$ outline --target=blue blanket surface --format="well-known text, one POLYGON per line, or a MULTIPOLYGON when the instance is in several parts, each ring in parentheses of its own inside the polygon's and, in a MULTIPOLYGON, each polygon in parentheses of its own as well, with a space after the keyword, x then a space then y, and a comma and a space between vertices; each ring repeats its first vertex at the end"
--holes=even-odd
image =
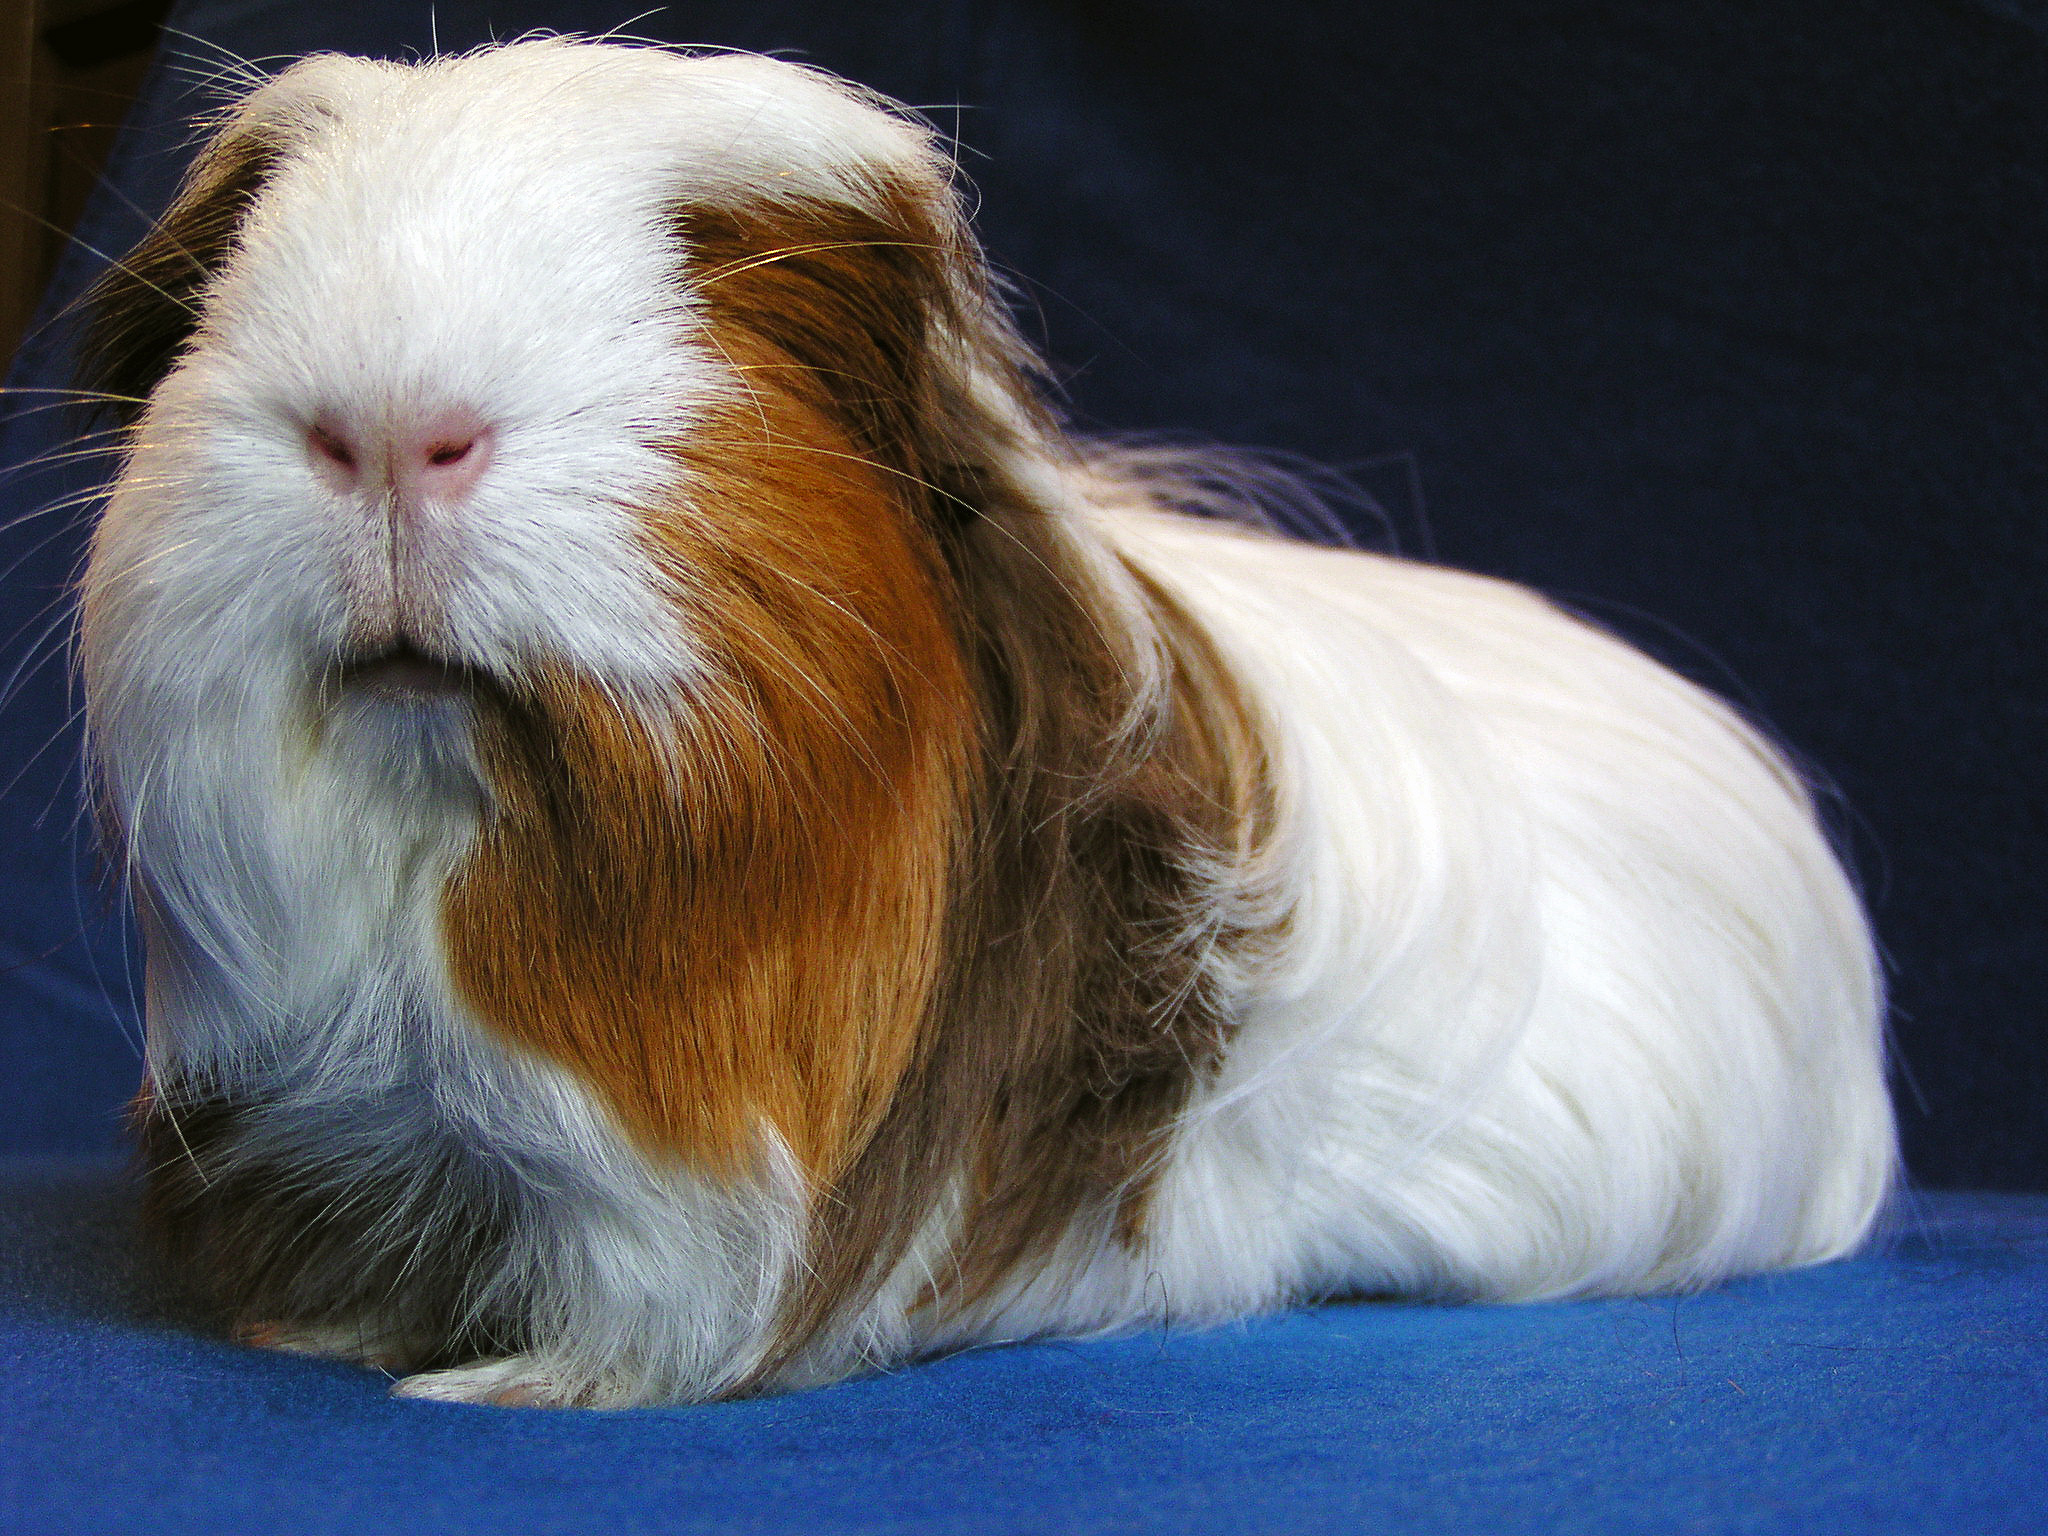
POLYGON ((1307 1309, 1224 1329, 987 1349, 805 1394, 691 1407, 604 1413, 481 1409, 391 1399, 376 1373, 238 1348, 179 1329, 128 1234, 129 1189, 117 1166, 93 1160, 13 1159, 0 1163, 0 1526, 11 1532, 335 1536, 345 1533, 859 1533, 1618 1532, 1959 1533, 2048 1529, 2048 1196, 1932 1195, 1911 1199, 1874 1255, 1689 1296, 1495 1308, 1356 1304, 1307 1309))

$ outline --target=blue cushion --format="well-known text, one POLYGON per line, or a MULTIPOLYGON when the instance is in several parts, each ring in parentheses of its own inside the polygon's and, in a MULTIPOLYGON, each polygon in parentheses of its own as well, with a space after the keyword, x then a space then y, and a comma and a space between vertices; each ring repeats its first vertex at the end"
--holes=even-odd
POLYGON ((1496 1308, 1350 1304, 1294 1312, 1224 1329, 988 1349, 795 1396, 682 1408, 601 1413, 474 1408, 391 1399, 374 1372, 242 1349, 176 1327, 127 1235, 128 1186, 107 1162, 14 1158, 0 1168, 0 1528, 27 1533, 449 1533, 836 1532, 1854 1532, 2007 1531, 2048 1529, 2048 1196, 1932 1195, 1912 1200, 1881 1255, 1730 1285, 1700 1296, 1496 1308))

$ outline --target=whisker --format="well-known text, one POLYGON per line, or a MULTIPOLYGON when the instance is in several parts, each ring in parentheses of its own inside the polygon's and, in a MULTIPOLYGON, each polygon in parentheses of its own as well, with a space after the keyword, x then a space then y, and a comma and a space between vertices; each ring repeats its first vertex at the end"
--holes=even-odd
MULTIPOLYGON (((66 401, 54 402, 60 404, 70 400, 85 399, 144 405, 149 402, 145 399, 97 390, 58 386, 11 386, 0 386, 0 397, 11 395, 58 395, 66 397, 66 401)), ((34 409, 43 409, 48 407, 39 406, 34 409)))
MULTIPOLYGON (((80 705, 73 708, 36 750, 20 763, 13 775, 0 786, 0 799, 13 792, 33 766, 59 742, 71 738, 72 730, 84 716, 85 707, 80 705)), ((46 825, 47 809, 31 823, 39 829, 46 825)))
MULTIPOLYGON (((117 444, 101 442, 81 447, 55 447, 0 470, 0 482, 17 477, 25 477, 36 472, 51 470, 68 463, 99 458, 111 458, 120 452, 117 444)), ((100 487, 102 491, 112 489, 112 479, 100 487)), ((37 512, 47 509, 38 507, 37 512)))
POLYGON ((211 38, 165 23, 161 30, 190 44, 209 49, 222 60, 222 74, 234 73, 246 88, 254 88, 266 83, 273 76, 263 65, 274 62, 294 62, 299 55, 288 53, 272 54, 253 59, 237 52, 211 38))
MULTIPOLYGON (((0 201, 0 207, 32 220, 100 260, 108 267, 122 273, 197 318, 199 312, 190 304, 151 281, 122 259, 111 256, 72 231, 37 213, 11 201, 0 201)), ((37 326, 31 335, 39 337, 50 325, 72 313, 86 296, 82 293, 37 326)))
MULTIPOLYGON (((5 567, 0 569, 0 583, 10 579, 26 564, 70 532, 73 525, 60 522, 18 554, 16 558, 5 567)), ((85 504, 82 500, 75 504, 85 504)))
POLYGON ((17 687, 55 655, 62 654, 68 644, 68 640, 40 659, 34 659, 36 651, 50 642, 61 626, 68 628, 71 617, 71 594, 68 590, 53 598, 20 625, 7 642, 9 650, 20 643, 22 635, 41 620, 51 619, 24 649, 13 670, 0 688, 0 711, 13 703, 17 687))

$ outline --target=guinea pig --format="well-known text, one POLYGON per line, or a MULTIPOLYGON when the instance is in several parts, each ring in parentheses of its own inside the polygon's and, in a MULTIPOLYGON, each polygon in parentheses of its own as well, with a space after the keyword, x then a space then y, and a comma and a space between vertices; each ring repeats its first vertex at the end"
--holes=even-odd
POLYGON ((166 217, 94 292, 85 371, 133 410, 83 582, 81 648, 97 782, 147 943, 144 1215, 170 1259, 241 1340, 389 1369, 402 1396, 476 1403, 625 1406, 787 1389, 973 1344, 1223 1320, 1336 1295, 1495 1301, 1684 1290, 1850 1251, 1886 1197, 1896 1159, 1871 935, 1797 773, 1727 705, 1520 587, 1389 557, 1308 545, 1214 513, 1230 462, 1119 448, 1065 431, 969 232, 949 157, 907 112, 815 70, 760 57, 544 39, 411 65, 318 55, 286 69, 223 114, 166 217))

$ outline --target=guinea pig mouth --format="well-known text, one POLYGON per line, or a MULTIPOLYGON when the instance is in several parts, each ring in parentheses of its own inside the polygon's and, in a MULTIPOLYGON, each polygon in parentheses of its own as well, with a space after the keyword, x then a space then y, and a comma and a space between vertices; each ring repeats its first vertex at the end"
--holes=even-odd
POLYGON ((379 650, 343 659, 336 670, 336 680, 341 688, 403 699, 433 699, 470 694, 476 681, 471 668, 431 656, 404 639, 379 650))

